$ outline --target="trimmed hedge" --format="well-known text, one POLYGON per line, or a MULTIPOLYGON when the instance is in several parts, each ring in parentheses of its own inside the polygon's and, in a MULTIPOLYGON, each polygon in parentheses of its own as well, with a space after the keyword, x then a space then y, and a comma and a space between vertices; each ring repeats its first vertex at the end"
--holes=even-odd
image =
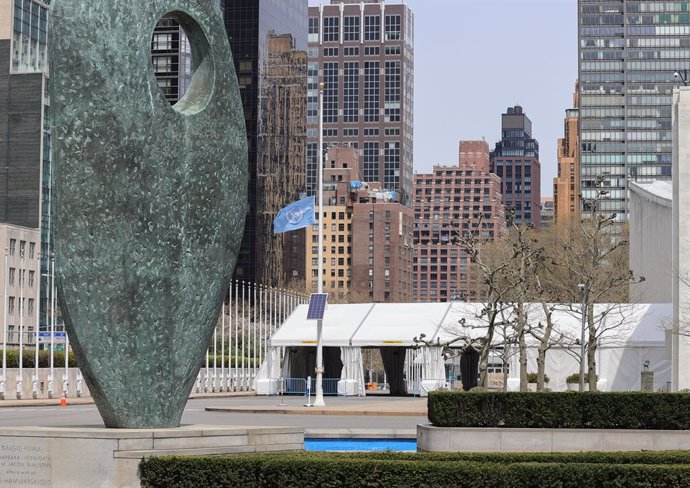
MULTIPOLYGON (((7 349, 6 359, 7 363, 7 368, 19 368, 19 356, 18 349, 7 349)), ((35 349, 24 349, 23 354, 23 368, 35 368, 35 349)), ((50 350, 39 350, 39 368, 50 368, 50 350)), ((63 351, 54 351, 54 367, 57 368, 64 367, 65 359, 63 351)), ((78 367, 73 353, 70 349, 69 356, 69 368, 78 367)), ((0 356, 2 350, 0 348, 0 356)))
MULTIPOLYGON (((139 468, 142 488, 173 488, 298 487, 302 488, 347 487, 469 487, 524 488, 553 486, 579 488, 584 486, 657 487, 690 487, 690 464, 647 463, 644 454, 637 459, 638 463, 613 464, 599 460, 601 453, 570 454, 556 457, 532 455, 482 455, 477 457, 461 454, 439 456, 432 454, 380 454, 364 453, 350 454, 328 453, 237 454, 227 457, 172 457, 150 458, 142 461, 139 468)), ((679 455, 686 462, 687 456, 679 455)))
POLYGON ((690 430, 690 393, 654 393, 632 392, 609 393, 595 392, 476 392, 430 392, 428 399, 428 418, 435 427, 478 427, 623 429, 690 430))

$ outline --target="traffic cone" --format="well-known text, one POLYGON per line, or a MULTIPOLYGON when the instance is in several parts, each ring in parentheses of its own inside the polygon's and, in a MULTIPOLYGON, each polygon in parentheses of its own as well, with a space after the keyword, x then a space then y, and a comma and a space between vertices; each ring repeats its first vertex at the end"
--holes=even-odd
POLYGON ((62 407, 66 407, 67 406, 67 402, 64 390, 63 390, 61 394, 60 402, 60 406, 62 407))

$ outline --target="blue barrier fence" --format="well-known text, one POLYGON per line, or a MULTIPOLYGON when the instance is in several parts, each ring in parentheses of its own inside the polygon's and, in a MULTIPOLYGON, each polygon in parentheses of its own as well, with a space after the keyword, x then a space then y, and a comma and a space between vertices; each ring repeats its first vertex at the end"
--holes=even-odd
MULTIPOLYGON (((304 378, 285 378, 285 394, 302 395, 307 395, 307 380, 304 378)), ((338 394, 338 390, 337 389, 339 378, 323 378, 322 380, 324 395, 334 396, 338 394)), ((311 378, 311 394, 314 395, 316 391, 316 382, 315 378, 311 378)))

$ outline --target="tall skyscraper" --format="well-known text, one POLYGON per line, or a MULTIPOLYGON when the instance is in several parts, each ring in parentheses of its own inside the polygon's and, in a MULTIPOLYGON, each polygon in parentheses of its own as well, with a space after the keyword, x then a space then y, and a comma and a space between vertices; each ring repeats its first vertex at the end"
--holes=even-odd
POLYGON ((398 191, 402 204, 411 205, 413 169, 413 98, 414 22, 412 10, 404 3, 392 4, 377 0, 331 0, 331 4, 309 8, 309 55, 307 189, 311 193, 316 192, 317 178, 318 105, 318 83, 324 82, 324 137, 325 147, 332 143, 346 142, 360 151, 363 180, 381 182, 385 189, 398 191))
POLYGON ((415 215, 414 238, 415 247, 413 292, 415 301, 444 301, 454 300, 475 301, 483 298, 485 291, 481 275, 470 261, 465 250, 451 243, 455 231, 465 234, 476 231, 481 217, 480 238, 494 240, 505 227, 505 214, 500 192, 500 178, 488 172, 489 158, 488 144, 484 141, 460 141, 460 164, 456 166, 434 166, 432 174, 415 174, 415 196, 414 207, 415 215))
POLYGON ((502 124, 501 139, 490 154, 491 164, 490 171, 501 178, 503 202, 505 206, 512 206, 515 211, 515 222, 521 224, 532 224, 535 229, 539 230, 541 226, 540 211, 541 202, 539 148, 538 142, 532 137, 532 124, 520 105, 508 108, 506 113, 502 114, 502 124))
POLYGON ((279 209, 296 200, 305 189, 306 105, 307 70, 307 0, 224 0, 224 17, 238 78, 245 115, 249 153, 249 206, 241 249, 235 272, 235 278, 274 286, 283 284, 300 273, 294 263, 287 269, 284 253, 289 253, 291 258, 303 255, 303 233, 289 233, 278 236, 273 236, 272 223, 279 209))
POLYGON ((674 71, 686 76, 685 70, 690 70, 690 4, 686 2, 611 0, 578 0, 580 108, 580 173, 581 191, 585 197, 593 197, 593 184, 599 175, 605 175, 604 184, 610 192, 600 206, 602 211, 617 213, 617 221, 625 221, 627 212, 627 180, 671 179, 671 90, 683 81, 674 77, 674 71))
POLYGON ((579 134, 579 96, 577 84, 573 98, 573 108, 567 109, 564 124, 564 136, 558 139, 557 149, 558 167, 558 172, 553 184, 553 218, 554 222, 563 221, 574 215, 580 215, 580 205, 578 196, 580 192, 579 134))
MULTIPOLYGON (((47 289, 47 280, 40 277, 49 273, 49 253, 52 248, 50 237, 50 177, 51 173, 49 116, 50 112, 50 100, 47 94, 47 3, 36 0, 11 0, 0 3, 0 182, 0 247, 7 249, 9 263, 7 270, 0 266, 0 282, 8 284, 8 328, 10 343, 18 342, 19 313, 23 316, 25 341, 34 342, 38 310, 45 300, 39 300, 39 288, 42 284, 43 298, 47 289), (39 252, 41 256, 40 269, 38 264, 39 252), (20 300, 20 288, 24 297, 20 300)), ((46 308, 40 322, 46 323, 46 308)))

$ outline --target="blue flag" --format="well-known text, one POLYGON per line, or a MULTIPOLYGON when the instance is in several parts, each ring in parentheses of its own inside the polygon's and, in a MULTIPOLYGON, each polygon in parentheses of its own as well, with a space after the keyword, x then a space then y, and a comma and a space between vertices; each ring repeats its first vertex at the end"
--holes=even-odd
POLYGON ((282 233, 307 227, 315 223, 315 208, 314 197, 310 196, 293 203, 281 209, 274 221, 274 234, 282 233))

